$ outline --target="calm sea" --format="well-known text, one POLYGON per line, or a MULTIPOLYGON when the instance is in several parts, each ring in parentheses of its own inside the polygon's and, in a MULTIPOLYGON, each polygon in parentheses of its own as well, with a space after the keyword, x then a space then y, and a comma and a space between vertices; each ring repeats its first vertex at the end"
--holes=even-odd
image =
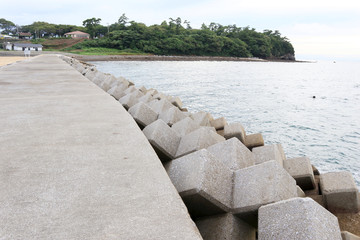
POLYGON ((215 117, 225 117, 228 122, 241 122, 248 133, 262 132, 266 144, 281 143, 288 157, 308 156, 311 161, 322 173, 343 170, 351 171, 356 180, 358 186, 360 186, 360 63, 325 62, 313 63, 244 62, 152 62, 140 61, 138 62, 91 62, 101 71, 124 77, 132 81, 139 87, 154 88, 166 94, 180 97, 186 107, 193 112, 202 110, 209 112, 215 117))

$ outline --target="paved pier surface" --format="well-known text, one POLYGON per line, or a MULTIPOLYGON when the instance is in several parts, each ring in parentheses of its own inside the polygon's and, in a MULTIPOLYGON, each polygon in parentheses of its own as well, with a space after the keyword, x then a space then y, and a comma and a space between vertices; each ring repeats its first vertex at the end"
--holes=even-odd
POLYGON ((134 121, 120 104, 56 56, 47 56, 36 57, 0 68, 0 239, 197 239, 201 238, 185 207, 162 166, 157 156, 134 121))

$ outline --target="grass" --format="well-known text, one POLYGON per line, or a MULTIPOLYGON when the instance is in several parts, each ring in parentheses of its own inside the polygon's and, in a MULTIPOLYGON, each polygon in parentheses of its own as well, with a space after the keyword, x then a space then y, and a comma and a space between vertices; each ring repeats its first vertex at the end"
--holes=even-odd
POLYGON ((61 51, 64 51, 70 53, 78 54, 83 55, 145 55, 145 53, 138 51, 130 49, 126 49, 122 50, 109 48, 86 48, 80 49, 66 48, 61 51))

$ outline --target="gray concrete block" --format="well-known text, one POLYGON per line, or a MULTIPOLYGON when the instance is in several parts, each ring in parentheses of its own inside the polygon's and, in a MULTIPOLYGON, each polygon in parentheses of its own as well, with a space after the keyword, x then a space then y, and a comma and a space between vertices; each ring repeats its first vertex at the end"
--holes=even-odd
POLYGON ((154 112, 151 108, 144 103, 142 102, 138 102, 138 103, 131 107, 128 111, 129 113, 134 119, 138 124, 140 127, 142 129, 153 122, 157 120, 158 114, 154 112))
POLYGON ((216 129, 217 131, 219 130, 223 130, 224 128, 227 124, 227 122, 225 118, 223 117, 219 118, 218 118, 210 121, 210 125, 216 129))
POLYGON ((116 79, 113 75, 109 74, 104 74, 104 78, 100 85, 99 85, 103 90, 107 92, 116 81, 116 79))
POLYGON ((190 116, 195 122, 201 126, 211 126, 210 121, 214 119, 213 118, 210 113, 205 112, 201 111, 199 111, 199 112, 191 114, 190 116))
POLYGON ((351 233, 347 231, 342 231, 341 234, 342 240, 360 240, 360 237, 351 233))
POLYGON ((152 93, 146 93, 146 94, 138 99, 140 103, 141 102, 147 103, 155 99, 153 97, 151 94, 152 93))
POLYGON ((125 109, 129 109, 130 108, 136 104, 138 103, 138 99, 142 96, 143 96, 143 93, 141 91, 137 90, 136 90, 129 93, 123 97, 119 99, 119 102, 123 105, 125 109))
POLYGON ((266 161, 275 160, 282 166, 283 166, 283 159, 281 154, 278 149, 278 147, 275 143, 275 145, 269 145, 258 147, 253 148, 252 151, 254 155, 255 159, 255 164, 260 164, 266 162, 266 161))
POLYGON ((127 87, 131 86, 130 85, 130 82, 123 77, 121 77, 121 76, 117 78, 117 81, 121 84, 126 86, 127 87))
POLYGON ((252 152, 247 148, 236 138, 232 138, 225 141, 220 142, 211 146, 206 149, 219 159, 221 159, 225 165, 229 167, 231 170, 235 171, 239 169, 249 167, 255 165, 255 160, 252 152))
POLYGON ((178 97, 171 97, 169 100, 174 106, 180 108, 178 109, 182 109, 183 104, 182 103, 181 99, 178 97))
POLYGON ((246 135, 245 138, 245 143, 244 141, 245 146, 249 148, 250 150, 255 147, 264 146, 264 141, 263 137, 261 133, 257 133, 255 134, 246 135))
POLYGON ((232 184, 232 171, 227 168, 222 162, 205 149, 203 149, 198 151, 176 159, 164 165, 168 174, 174 185, 183 199, 192 217, 206 216, 229 211, 231 206, 232 184))
POLYGON ((210 126, 200 126, 200 128, 203 128, 214 132, 217 133, 215 128, 210 126))
POLYGON ((100 84, 104 81, 105 77, 105 73, 101 72, 102 71, 97 71, 95 75, 95 76, 92 81, 98 86, 100 86, 100 84))
POLYGON ((168 98, 168 96, 160 92, 158 92, 154 95, 153 95, 155 99, 162 100, 168 100, 167 96, 168 98))
POLYGON ((99 72, 95 69, 90 69, 92 70, 87 71, 84 76, 89 79, 89 80, 93 82, 94 78, 95 80, 96 74, 99 72))
POLYGON ((235 171, 234 176, 233 210, 237 214, 243 215, 256 214, 256 212, 260 206, 291 198, 297 197, 297 190, 295 181, 276 161, 272 160, 261 164, 235 171))
POLYGON ((185 118, 179 121, 172 125, 172 129, 176 131, 180 136, 184 136, 189 133, 195 130, 200 128, 200 124, 199 126, 192 118, 188 117, 185 118))
POLYGON ((278 148, 278 150, 284 162, 286 159, 287 159, 283 148, 281 144, 275 144, 278 148))
POLYGON ((259 217, 258 240, 277 240, 300 239, 304 240, 311 239, 341 240, 341 233, 337 218, 310 198, 295 198, 264 206, 259 209, 259 217))
POLYGON ((153 88, 149 89, 148 88, 147 93, 148 93, 152 95, 153 96, 157 94, 159 92, 155 89, 151 89, 153 88))
POLYGON ((214 144, 218 143, 225 140, 226 139, 219 135, 215 132, 205 128, 200 128, 182 137, 177 151, 176 153, 176 157, 180 157, 193 152, 199 150, 203 148, 206 148, 214 144))
POLYGON ((221 214, 208 217, 201 218, 196 220, 195 223, 199 230, 204 240, 217 240, 221 239, 232 240, 256 240, 256 229, 248 224, 237 217, 229 213, 225 214, 221 214))
POLYGON ((174 106, 167 110, 160 113, 158 117, 160 119, 161 119, 170 126, 171 126, 177 122, 182 120, 182 119, 186 118, 186 115, 182 112, 178 109, 180 108, 174 106))
POLYGON ((142 85, 139 89, 139 91, 140 91, 145 95, 147 93, 147 89, 143 86, 142 85))
POLYGON ((235 137, 239 139, 240 141, 244 143, 245 141, 245 137, 246 135, 244 127, 239 123, 230 123, 232 124, 225 125, 224 128, 224 136, 227 140, 228 139, 235 137))
POLYGON ((95 67, 94 69, 90 67, 85 67, 83 71, 80 73, 84 76, 86 76, 86 74, 90 72, 95 70, 95 67))
MULTIPOLYGON (((297 157, 299 158, 294 158, 286 159, 284 162, 284 167, 288 172, 296 181, 297 185, 301 187, 303 190, 307 190, 314 189, 315 187, 315 181, 313 172, 309 158, 305 157, 297 157)), ((256 148, 252 149, 255 150, 256 148)))
POLYGON ((107 91, 107 92, 117 100, 119 100, 121 96, 122 97, 123 97, 123 93, 127 88, 127 86, 122 84, 118 85, 116 85, 112 87, 112 88, 107 91))
POLYGON ((297 187, 297 196, 300 197, 306 197, 305 193, 304 192, 299 186, 295 186, 297 187))
POLYGON ((320 187, 327 207, 330 211, 338 213, 347 212, 356 212, 360 211, 358 190, 354 180, 350 172, 333 172, 322 174, 320 176, 320 187))
POLYGON ((132 86, 130 86, 126 89, 124 91, 124 95, 130 94, 131 93, 135 91, 139 91, 138 90, 133 84, 132 86))
POLYGON ((173 106, 169 101, 165 99, 160 99, 162 100, 154 100, 148 103, 148 104, 155 112, 159 114, 173 107, 173 106))
POLYGON ((180 136, 163 121, 159 119, 144 128, 143 132, 158 155, 161 161, 167 161, 175 158, 176 152, 180 142, 180 136))

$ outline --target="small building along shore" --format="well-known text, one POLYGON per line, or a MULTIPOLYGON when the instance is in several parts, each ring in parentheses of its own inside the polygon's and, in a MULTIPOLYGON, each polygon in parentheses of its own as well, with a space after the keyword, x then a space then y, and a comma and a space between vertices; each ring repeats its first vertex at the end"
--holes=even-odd
POLYGON ((14 51, 23 51, 27 50, 34 51, 42 51, 43 46, 41 44, 37 44, 21 43, 12 43, 8 42, 3 44, 3 48, 7 50, 14 51))
POLYGON ((83 32, 79 31, 75 31, 73 32, 69 32, 64 34, 66 38, 67 37, 70 37, 74 39, 88 39, 90 38, 90 34, 83 32))

